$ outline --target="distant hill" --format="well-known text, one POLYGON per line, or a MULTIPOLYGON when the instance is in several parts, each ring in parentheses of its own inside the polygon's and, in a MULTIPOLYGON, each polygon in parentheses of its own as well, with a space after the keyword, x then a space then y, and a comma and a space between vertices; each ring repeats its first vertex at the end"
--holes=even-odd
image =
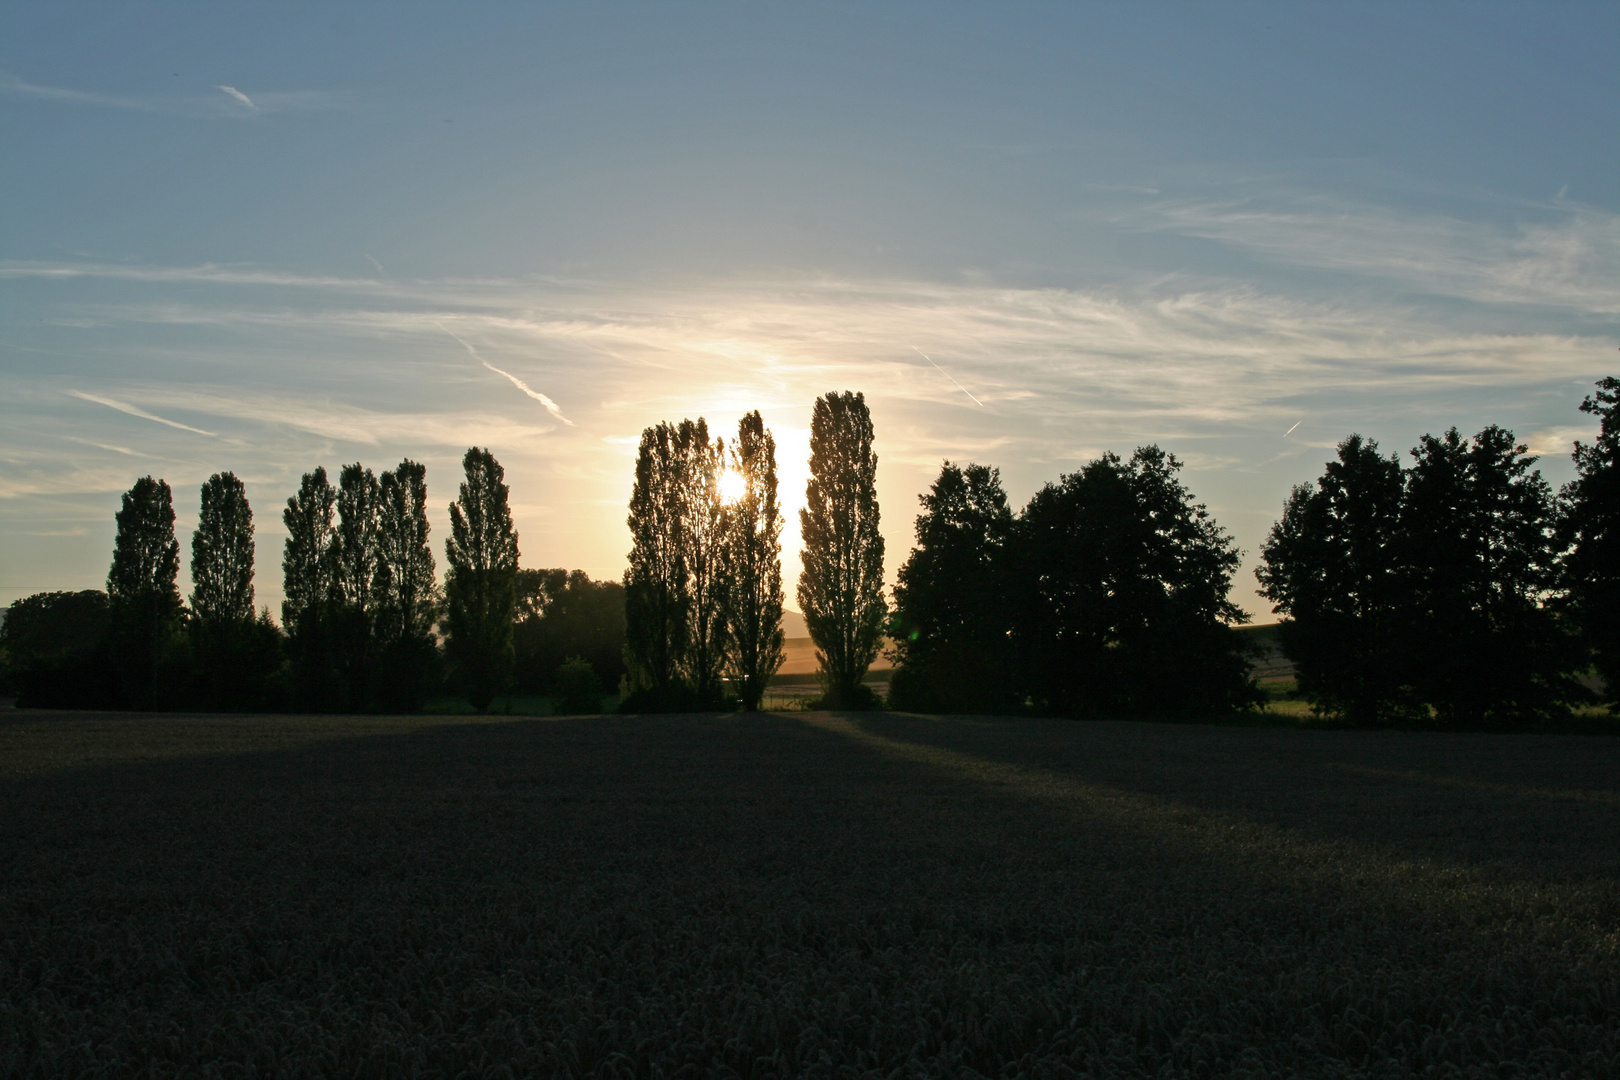
POLYGON ((791 639, 796 638, 805 638, 809 637, 805 617, 799 612, 788 610, 784 610, 781 624, 785 638, 791 639))

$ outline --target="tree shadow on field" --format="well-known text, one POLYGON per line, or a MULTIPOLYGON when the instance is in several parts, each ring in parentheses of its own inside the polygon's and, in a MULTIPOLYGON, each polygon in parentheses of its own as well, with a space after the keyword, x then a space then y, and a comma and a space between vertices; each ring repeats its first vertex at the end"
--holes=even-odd
POLYGON ((1275 887, 1337 896, 1354 905, 1488 940, 1495 948, 1532 949, 1548 961, 1574 950, 1610 965, 1620 958, 1613 926, 1620 921, 1620 810, 1616 763, 1589 761, 1590 742, 1576 737, 1465 736, 1354 732, 1307 733, 1135 723, 939 718, 886 714, 808 719, 881 753, 1068 814, 1107 822, 1146 843, 1196 855, 1275 887), (1538 786, 1556 777, 1561 786, 1538 786))
POLYGON ((849 716, 850 722, 867 734, 956 752, 1011 767, 1053 770, 1071 778, 1300 832, 1320 842, 1375 841, 1403 858, 1432 858, 1559 880, 1620 880, 1620 756, 1582 736, 1249 728, 1120 721, 931 716, 887 713, 849 716))

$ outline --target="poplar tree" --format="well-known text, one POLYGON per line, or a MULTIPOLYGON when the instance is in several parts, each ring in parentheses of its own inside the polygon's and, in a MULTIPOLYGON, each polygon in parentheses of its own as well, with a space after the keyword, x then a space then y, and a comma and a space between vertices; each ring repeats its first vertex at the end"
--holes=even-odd
POLYGON ((288 534, 283 552, 284 596, 282 607, 283 627, 295 638, 313 628, 330 599, 332 590, 334 523, 336 494, 329 482, 324 467, 317 467, 313 472, 304 474, 297 494, 289 499, 283 513, 283 522, 288 534))
POLYGON ((450 505, 451 535, 446 542, 447 649, 466 683, 472 705, 482 713, 508 681, 513 661, 513 631, 518 563, 518 537, 513 527, 503 469, 488 449, 472 447, 463 458, 465 480, 460 486, 458 500, 450 505))
POLYGON ((368 622, 376 614, 377 586, 380 560, 379 537, 380 486, 374 473, 357 463, 342 467, 336 499, 338 518, 333 551, 333 595, 339 604, 368 622))
POLYGON ((877 655, 887 610, 883 594, 883 547, 875 487, 876 457, 872 450, 873 426, 862 393, 829 393, 816 400, 812 417, 810 473, 805 508, 800 511, 804 563, 796 595, 820 660, 827 704, 835 709, 871 705, 873 696, 862 685, 862 678, 877 655))
POLYGON ((774 439, 757 410, 742 417, 730 454, 730 468, 744 479, 743 494, 726 509, 727 532, 722 561, 725 613, 730 635, 729 673, 736 682, 744 711, 757 711, 770 679, 784 660, 784 638, 781 626, 783 599, 780 556, 783 521, 777 498, 777 480, 774 439))
POLYGON ((341 468, 336 498, 337 523, 332 550, 332 596, 329 643, 338 678, 336 706, 348 712, 370 709, 374 702, 378 606, 380 485, 372 471, 357 462, 341 468))
POLYGON ((683 420, 677 430, 677 449, 682 461, 677 470, 681 483, 683 562, 686 569, 686 627, 683 672, 699 703, 706 708, 718 705, 722 697, 720 679, 726 659, 727 631, 724 602, 726 587, 721 571, 727 537, 725 514, 719 498, 718 480, 725 453, 723 441, 710 439, 705 419, 683 420))
POLYGON ((639 446, 627 521, 633 538, 625 579, 626 599, 626 657, 632 691, 656 701, 666 697, 677 687, 686 650, 688 597, 685 533, 687 525, 684 501, 686 459, 681 450, 676 428, 665 421, 644 430, 639 446))
POLYGON ((380 476, 378 532, 377 604, 380 636, 387 640, 429 638, 437 609, 434 557, 430 546, 425 465, 406 459, 394 470, 380 476))
POLYGON ((1576 443, 1573 455, 1578 477, 1564 488, 1567 536, 1573 545, 1565 569, 1570 602, 1586 643, 1607 686, 1609 702, 1620 700, 1620 600, 1620 378, 1607 377, 1598 382, 1596 395, 1584 398, 1579 410, 1599 418, 1601 430, 1592 444, 1576 443))
POLYGON ((253 518, 243 482, 231 472, 213 474, 201 487, 198 525, 192 536, 191 578, 193 586, 190 601, 193 616, 201 627, 225 627, 253 620, 254 611, 254 552, 253 518))
POLYGON ((180 551, 175 536, 171 490, 165 481, 146 475, 123 495, 121 508, 117 513, 115 546, 107 587, 110 628, 123 694, 136 707, 152 708, 159 697, 158 670, 160 659, 179 627, 183 607, 176 583, 180 551))
POLYGON ((406 459, 391 471, 382 473, 379 482, 375 629, 381 652, 381 670, 376 691, 382 705, 408 710, 418 707, 435 654, 431 632, 438 608, 434 558, 430 547, 425 465, 406 459))
POLYGON ((298 492, 287 503, 282 516, 288 534, 283 551, 284 596, 282 615, 292 661, 294 704, 307 710, 327 707, 332 695, 333 672, 328 640, 335 567, 335 515, 337 496, 322 466, 312 472, 303 475, 298 492))

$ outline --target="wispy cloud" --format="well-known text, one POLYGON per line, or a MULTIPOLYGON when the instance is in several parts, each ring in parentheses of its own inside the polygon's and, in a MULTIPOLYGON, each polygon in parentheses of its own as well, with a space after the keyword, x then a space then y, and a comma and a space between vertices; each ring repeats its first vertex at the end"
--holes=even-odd
POLYGON ((1418 214, 1316 194, 1284 194, 1227 200, 1162 201, 1123 216, 1120 223, 1223 242, 1264 260, 1393 280, 1415 291, 1493 304, 1518 303, 1612 315, 1620 313, 1620 214, 1564 203, 1540 207, 1519 207, 1513 222, 1471 220, 1436 214, 1418 214))
POLYGON ((115 399, 99 396, 76 390, 62 391, 71 396, 102 405, 130 415, 181 430, 217 439, 219 434, 188 425, 159 416, 136 406, 115 399))
POLYGON ((110 263, 9 261, 0 264, 0 278, 74 279, 93 278, 159 283, 192 283, 234 286, 280 286, 316 290, 351 290, 370 293, 379 292, 379 283, 371 279, 290 273, 235 265, 206 264, 192 267, 177 267, 110 263))
POLYGON ((250 109, 257 109, 257 107, 251 99, 244 93, 234 87, 222 84, 216 87, 250 109))
POLYGON ((72 436, 66 436, 69 441, 128 456, 139 457, 150 457, 151 455, 145 454, 127 447, 104 443, 72 436))
POLYGON ((518 389, 532 399, 540 403, 557 419, 571 427, 576 425, 562 413, 556 402, 546 395, 533 389, 520 378, 490 363, 477 353, 473 346, 440 324, 440 329, 464 347, 470 355, 487 369, 506 378, 518 389))
POLYGON ((58 101, 95 106, 153 111, 150 104, 139 99, 32 84, 9 72, 0 72, 0 92, 8 96, 58 101))
POLYGON ((197 117, 242 118, 274 113, 327 110, 344 107, 343 95, 322 91, 287 91, 258 93, 253 100, 233 87, 222 85, 214 87, 230 97, 230 101, 211 95, 206 97, 169 95, 135 96, 95 92, 32 83, 12 73, 0 71, 0 96, 58 102, 65 104, 197 117))

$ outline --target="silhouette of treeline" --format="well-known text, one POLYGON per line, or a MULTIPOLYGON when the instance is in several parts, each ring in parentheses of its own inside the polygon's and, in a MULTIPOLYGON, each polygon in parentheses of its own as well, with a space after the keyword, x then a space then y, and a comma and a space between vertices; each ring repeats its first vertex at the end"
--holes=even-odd
MULTIPOLYGON (((1303 695, 1319 712, 1359 724, 1489 725, 1566 718, 1571 704, 1592 699, 1577 677, 1595 664, 1613 701, 1620 665, 1620 382, 1609 377, 1579 407, 1602 420, 1597 442, 1574 447, 1577 478, 1555 495, 1513 433, 1492 425, 1468 441, 1455 430, 1421 439, 1408 469, 1357 434, 1344 441, 1320 481, 1295 488, 1262 550, 1261 591, 1285 618, 1277 630, 1303 695)), ((1227 598, 1240 553, 1176 479, 1177 459, 1150 445, 1126 461, 1109 453, 1037 493, 1020 515, 1011 514, 996 469, 946 463, 916 519, 917 546, 899 573, 891 631, 896 640, 889 706, 924 711, 1038 710, 1069 714, 1190 714, 1229 711, 1257 700, 1245 650, 1233 625, 1247 620, 1227 598)))
POLYGON ((1421 438, 1409 467, 1381 454, 1376 442, 1351 434, 1319 480, 1293 490, 1262 551, 1261 591, 1287 619, 1279 627, 1283 649, 1296 665, 1299 689, 1318 711, 1362 725, 1421 723, 1484 725, 1566 718, 1571 704, 1592 698, 1576 677, 1595 665, 1613 702, 1620 678, 1620 380, 1610 377, 1580 404, 1581 411, 1600 417, 1600 432, 1594 444, 1575 443, 1576 478, 1555 494, 1511 432, 1492 424, 1468 440, 1455 429, 1421 438))
POLYGON ((202 485, 199 520, 191 543, 192 596, 184 603, 176 586, 179 558, 170 488, 163 480, 143 477, 123 496, 106 592, 39 593, 11 604, 1 636, 7 675, 23 705, 230 710, 413 711, 432 693, 463 691, 481 711, 503 689, 558 693, 579 711, 599 709, 603 678, 616 682, 623 670, 623 587, 563 570, 520 570, 503 469, 487 449, 470 448, 463 461, 465 477, 451 511, 444 583, 437 582, 427 519, 426 468, 408 459, 379 476, 357 463, 341 468, 335 488, 323 467, 306 474, 285 507, 284 592, 279 628, 266 609, 254 615, 254 521, 243 482, 230 472, 213 475, 202 485))
POLYGON ((1256 701, 1242 638, 1231 625, 1247 618, 1227 597, 1240 556, 1232 541, 1177 479, 1181 463, 1154 445, 1125 460, 1109 452, 1039 491, 1018 515, 1012 514, 996 468, 946 462, 916 521, 916 547, 899 573, 891 631, 896 669, 890 685, 890 706, 920 711, 1005 712, 1029 710, 1069 715, 1195 714, 1233 711, 1256 701))
MULTIPOLYGON (((482 710, 505 687, 550 691, 580 707, 618 679, 627 711, 757 707, 783 656, 779 513, 774 440, 756 411, 743 417, 729 447, 702 419, 646 428, 640 443, 628 519, 634 541, 623 586, 557 570, 520 571, 503 470, 487 450, 469 449, 445 551, 449 570, 440 589, 427 539, 425 470, 409 459, 379 478, 355 463, 331 486, 323 469, 306 475, 286 509, 284 632, 252 608, 252 518, 241 482, 228 472, 209 478, 192 547, 194 591, 188 608, 175 590, 178 557, 168 485, 147 476, 125 494, 107 593, 43 594, 15 602, 0 638, 26 703, 230 708, 413 709, 431 689, 457 686, 482 710)), ((872 422, 860 393, 825 394, 814 406, 798 600, 821 662, 825 707, 862 708, 878 703, 862 680, 887 633, 896 665, 888 704, 921 711, 1032 711, 1071 715, 1197 715, 1249 708, 1260 700, 1229 592, 1241 553, 1178 478, 1181 462, 1155 445, 1124 459, 1109 452, 1043 488, 1015 515, 993 467, 945 463, 916 520, 916 547, 899 573, 892 614, 884 600, 872 422)), ((1357 434, 1345 440, 1320 480, 1294 489, 1262 550, 1261 591, 1284 617, 1278 635, 1314 708, 1357 724, 1432 723, 1454 726, 1559 718, 1591 694, 1577 677, 1595 667, 1613 698, 1620 670, 1620 380, 1608 377, 1579 408, 1601 419, 1597 441, 1575 446, 1576 479, 1555 494, 1511 432, 1490 425, 1470 441, 1454 430, 1422 438, 1407 469, 1357 434)))

